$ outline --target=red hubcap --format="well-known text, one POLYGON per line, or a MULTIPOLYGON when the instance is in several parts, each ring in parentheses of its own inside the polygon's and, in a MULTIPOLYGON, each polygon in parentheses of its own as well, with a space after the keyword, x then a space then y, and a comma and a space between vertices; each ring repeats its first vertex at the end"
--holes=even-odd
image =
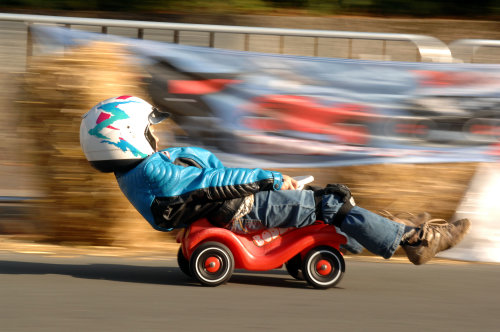
POLYGON ((212 257, 214 256, 207 258, 205 262, 205 267, 206 271, 210 273, 214 273, 218 271, 220 268, 220 260, 216 257, 212 257))
POLYGON ((332 270, 332 267, 329 261, 325 260, 321 260, 317 262, 316 266, 316 270, 319 274, 324 276, 329 274, 332 270))

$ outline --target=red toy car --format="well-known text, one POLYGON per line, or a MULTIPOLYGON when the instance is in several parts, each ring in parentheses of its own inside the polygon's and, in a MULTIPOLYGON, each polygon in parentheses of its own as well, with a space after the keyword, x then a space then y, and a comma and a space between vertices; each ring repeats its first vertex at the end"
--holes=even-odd
POLYGON ((335 286, 341 279, 345 270, 345 263, 339 246, 346 243, 346 237, 337 233, 334 226, 318 221, 312 225, 301 228, 268 228, 252 234, 237 234, 227 229, 215 227, 204 218, 195 222, 188 228, 180 232, 177 236, 177 242, 182 244, 178 252, 178 263, 180 268, 184 273, 197 279, 202 285, 211 286, 217 286, 226 282, 230 279, 235 268, 256 271, 262 271, 281 268, 284 263, 290 275, 300 280, 300 272, 311 286, 323 289, 335 286))

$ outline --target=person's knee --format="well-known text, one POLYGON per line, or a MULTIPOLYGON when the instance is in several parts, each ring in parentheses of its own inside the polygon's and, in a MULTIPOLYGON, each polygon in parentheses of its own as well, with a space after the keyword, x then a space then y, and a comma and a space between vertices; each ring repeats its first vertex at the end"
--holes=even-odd
POLYGON ((350 190, 348 187, 342 184, 328 184, 325 188, 313 187, 310 188, 314 191, 315 202, 316 206, 316 214, 319 220, 323 220, 326 221, 323 206, 323 200, 324 196, 329 195, 334 195, 342 204, 336 213, 331 217, 331 221, 329 220, 334 226, 340 227, 345 218, 350 211, 355 205, 355 203, 350 190))

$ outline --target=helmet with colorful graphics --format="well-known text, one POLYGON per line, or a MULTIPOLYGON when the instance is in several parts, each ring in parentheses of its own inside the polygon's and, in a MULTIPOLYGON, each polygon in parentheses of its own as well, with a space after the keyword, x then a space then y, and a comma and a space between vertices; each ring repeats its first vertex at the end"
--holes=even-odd
POLYGON ((102 172, 111 172, 128 170, 156 151, 156 139, 150 129, 150 125, 158 123, 171 114, 160 111, 142 99, 131 96, 121 96, 102 101, 85 114, 82 119, 80 130, 80 143, 87 159, 93 167, 102 172))

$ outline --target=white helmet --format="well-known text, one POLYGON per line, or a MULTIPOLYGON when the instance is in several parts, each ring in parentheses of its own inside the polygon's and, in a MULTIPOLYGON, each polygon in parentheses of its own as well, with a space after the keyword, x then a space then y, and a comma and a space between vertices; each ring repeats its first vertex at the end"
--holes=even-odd
POLYGON ((93 167, 103 172, 110 172, 126 170, 136 165, 142 160, 156 151, 156 140, 148 127, 152 124, 156 124, 169 117, 170 113, 162 112, 140 98, 129 96, 121 96, 104 100, 95 106, 83 116, 80 129, 80 143, 87 159, 93 167))

